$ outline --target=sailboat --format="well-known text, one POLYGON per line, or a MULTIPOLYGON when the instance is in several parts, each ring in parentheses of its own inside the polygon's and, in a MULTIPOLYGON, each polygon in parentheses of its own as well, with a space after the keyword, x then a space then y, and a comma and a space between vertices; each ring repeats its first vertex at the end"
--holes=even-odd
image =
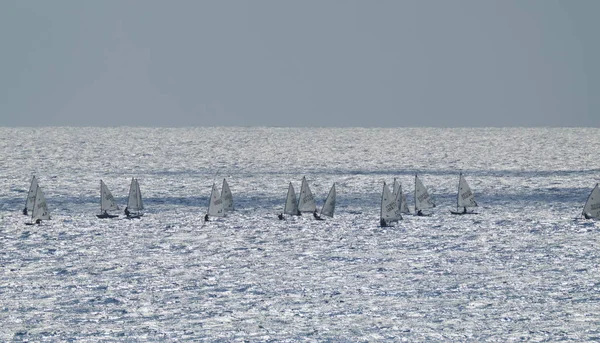
POLYGON ((49 220, 50 218, 49 212, 45 198, 41 188, 38 186, 36 189, 35 197, 34 198, 31 212, 32 218, 32 222, 25 224, 30 225, 40 224, 42 220, 49 220))
POLYGON ((336 194, 335 183, 334 183, 331 188, 323 206, 319 217, 316 218, 321 219, 321 216, 327 216, 333 218, 336 202, 336 194))
POLYGON ((459 176, 459 181, 457 199, 457 211, 449 211, 453 214, 459 215, 468 214, 478 214, 475 212, 468 212, 466 207, 476 207, 478 206, 475 200, 474 194, 469 186, 461 172, 459 176), (463 208, 462 212, 459 208, 463 208))
MULTIPOLYGON (((291 182, 290 181, 289 185, 284 208, 283 214, 294 215, 301 215, 301 214, 298 210, 298 204, 293 186, 291 182)), ((283 219, 283 215, 280 215, 280 219, 283 219)))
POLYGON ((125 209, 125 213, 128 219, 140 218, 144 214, 141 212, 144 208, 141 192, 139 185, 138 180, 133 177, 130 186, 128 199, 127 206, 125 209))
POLYGON ((223 206, 223 202, 219 191, 215 183, 213 183, 211 194, 209 201, 209 205, 207 213, 205 219, 208 219, 208 216, 223 217, 225 216, 225 212, 223 206))
POLYGON ((399 202, 399 207, 401 214, 410 213, 409 209, 407 204, 406 195, 403 193, 401 184, 398 182, 396 178, 394 178, 393 188, 392 192, 392 196, 396 197, 396 195, 401 194, 398 198, 399 202))
POLYGON ((299 196, 298 205, 298 210, 301 212, 314 212, 316 209, 316 203, 311 191, 306 180, 305 175, 302 180, 301 188, 299 196))
POLYGON ((390 226, 389 224, 403 219, 398 206, 399 205, 398 198, 399 192, 396 197, 391 194, 389 188, 384 181, 381 201, 380 224, 381 227, 385 227, 390 226))
POLYGON ((22 212, 24 215, 28 215, 28 211, 32 211, 33 209, 33 204, 35 200, 37 190, 39 186, 37 180, 35 176, 33 176, 31 181, 30 186, 26 200, 26 203, 24 208, 22 212))
POLYGON ((600 219, 600 190, 598 182, 590 194, 586 202, 582 211, 582 215, 587 219, 600 219))
POLYGON ((436 206, 426 188, 415 173, 415 192, 414 196, 415 206, 415 215, 420 216, 429 216, 432 214, 424 214, 421 210, 432 208, 436 206))
POLYGON ((101 214, 96 215, 99 219, 114 218, 119 216, 117 215, 111 215, 106 211, 118 210, 119 208, 116 203, 114 198, 105 183, 100 179, 100 210, 101 214))
POLYGON ((223 207, 224 211, 228 212, 229 211, 233 211, 233 208, 232 193, 228 184, 225 178, 224 177, 222 187, 221 196, 223 203, 223 207))

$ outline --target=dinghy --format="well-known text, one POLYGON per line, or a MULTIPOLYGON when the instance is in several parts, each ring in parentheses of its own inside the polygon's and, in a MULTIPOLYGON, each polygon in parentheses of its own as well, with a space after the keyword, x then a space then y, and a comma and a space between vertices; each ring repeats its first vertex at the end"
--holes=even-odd
POLYGON ((384 227, 393 226, 389 224, 391 224, 398 221, 403 219, 398 206, 399 202, 397 197, 392 196, 388 187, 384 181, 381 200, 380 223, 380 227, 384 227))
POLYGON ((298 211, 303 212, 315 212, 316 208, 316 203, 311 191, 306 180, 305 175, 302 180, 301 188, 298 203, 298 211))
POLYGON ((406 195, 403 193, 401 184, 398 182, 396 178, 394 178, 392 196, 396 197, 399 192, 399 198, 398 196, 400 212, 403 214, 408 213, 410 213, 409 209, 407 204, 406 195))
POLYGON ((221 196, 223 203, 223 207, 224 211, 229 212, 233 211, 233 208, 232 193, 227 182, 225 178, 224 177, 222 187, 221 196))
POLYGON ((119 216, 117 215, 113 215, 108 213, 108 211, 119 210, 119 208, 116 203, 114 198, 105 183, 100 179, 100 196, 101 194, 100 203, 100 214, 96 215, 96 216, 101 219, 114 218, 119 216))
POLYGON ((208 216, 221 217, 225 217, 225 212, 223 206, 223 202, 219 191, 215 183, 213 183, 211 194, 209 201, 209 205, 207 213, 204 219, 208 219, 208 216))
POLYGON ((426 214, 421 211, 423 210, 432 208, 436 206, 426 188, 415 173, 415 192, 414 196, 415 206, 415 215, 420 216, 431 216, 431 214, 426 214))
POLYGON ((36 195, 38 186, 38 184, 37 180, 35 176, 33 176, 31 181, 30 186, 26 200, 26 203, 24 208, 22 212, 24 215, 28 215, 30 211, 34 210, 33 209, 33 204, 35 200, 36 195))
POLYGON ((32 218, 32 222, 25 224, 30 225, 41 224, 41 220, 47 220, 51 219, 49 213, 49 212, 45 198, 41 188, 36 186, 36 191, 31 211, 32 218))
POLYGON ((475 202, 475 198, 474 194, 461 173, 460 173, 459 177, 459 181, 457 199, 457 211, 450 211, 451 213, 456 215, 473 214, 478 214, 475 212, 471 212, 467 211, 467 207, 478 207, 477 203, 475 202), (460 210, 462 207, 462 211, 460 210))
POLYGON ((582 215, 587 219, 600 219, 600 191, 599 184, 596 185, 590 194, 586 202, 582 211, 582 215))
MULTIPOLYGON (((283 214, 294 215, 301 215, 299 211, 298 210, 298 204, 293 186, 291 182, 290 181, 289 185, 283 214)), ((283 219, 283 215, 280 215, 280 219, 283 219)))
POLYGON ((144 214, 141 212, 144 208, 141 192, 137 179, 133 178, 132 179, 130 186, 129 194, 128 199, 127 206, 125 209, 125 213, 128 219, 133 219, 140 218, 144 214))
POLYGON ((321 210, 321 212, 319 219, 324 220, 320 218, 323 216, 327 216, 333 218, 336 202, 336 194, 335 183, 334 183, 331 188, 323 206, 321 210))

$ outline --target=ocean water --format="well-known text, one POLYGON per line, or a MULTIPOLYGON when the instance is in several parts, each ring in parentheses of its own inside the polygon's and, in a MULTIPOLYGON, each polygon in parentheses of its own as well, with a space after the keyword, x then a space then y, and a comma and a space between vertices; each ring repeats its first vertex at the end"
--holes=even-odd
POLYGON ((600 222, 576 219, 595 183, 600 181, 600 129, 472 129, 180 128, 0 128, 0 341, 288 341, 372 342, 384 341, 600 341, 600 222), (415 172, 422 179, 438 205, 430 218, 407 216, 394 228, 377 227, 382 183, 400 179, 412 207, 415 172), (320 208, 333 182, 338 194, 335 218, 315 222, 310 215, 278 221, 290 180, 298 193, 302 176, 306 176, 320 208), (123 209, 131 177, 138 177, 147 212, 141 220, 99 220, 99 180, 103 179, 123 209), (21 214, 32 175, 38 177, 53 218, 39 226, 25 226, 30 219, 21 214), (203 225, 212 183, 220 183, 226 177, 233 193, 235 212, 203 225), (455 208, 458 173, 463 172, 479 203, 478 215, 452 216, 448 211, 455 208))

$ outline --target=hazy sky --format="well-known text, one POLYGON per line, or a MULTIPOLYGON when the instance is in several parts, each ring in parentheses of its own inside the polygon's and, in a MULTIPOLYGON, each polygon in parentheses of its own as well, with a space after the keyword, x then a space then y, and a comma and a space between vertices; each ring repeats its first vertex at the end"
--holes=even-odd
POLYGON ((600 1, 504 0, 498 1, 308 0, 238 1, 72 0, 1 0, 0 5, 0 126, 220 126, 353 126, 378 127, 429 126, 559 126, 600 127, 600 1))

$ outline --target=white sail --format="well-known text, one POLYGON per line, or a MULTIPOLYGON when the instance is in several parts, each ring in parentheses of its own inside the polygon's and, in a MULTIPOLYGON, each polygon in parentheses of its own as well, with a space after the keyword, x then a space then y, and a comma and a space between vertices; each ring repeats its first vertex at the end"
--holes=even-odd
POLYGON ((223 181, 221 195, 223 203, 223 209, 226 211, 233 211, 233 207, 232 194, 229 186, 225 179, 223 179, 223 181))
POLYGON ((582 213, 587 218, 600 218, 600 189, 598 183, 596 185, 590 194, 584 206, 582 213))
POLYGON ((32 212, 32 218, 34 221, 38 219, 45 220, 50 219, 50 215, 44 195, 41 188, 37 186, 32 212))
POLYGON ((457 206, 458 208, 467 207, 476 207, 478 206, 475 200, 474 194, 461 173, 460 172, 458 189, 457 206))
POLYGON ((336 196, 335 183, 334 183, 326 199, 321 211, 321 215, 324 215, 329 217, 333 217, 335 209, 336 201, 336 196))
POLYGON ((298 205, 294 189, 292 183, 290 182, 289 184, 284 211, 285 214, 294 215, 298 215, 299 211, 298 210, 298 205))
POLYGON ((225 216, 221 195, 215 183, 213 183, 208 210, 208 215, 212 216, 223 217, 225 216))
POLYGON ((33 176, 31 182, 28 194, 26 201, 26 206, 24 207, 28 210, 26 211, 31 211, 33 210, 33 206, 35 199, 38 187, 39 187, 37 180, 35 176, 33 176))
POLYGON ((388 223, 395 221, 403 219, 402 218, 398 205, 397 197, 394 197, 391 193, 385 182, 384 181, 381 202, 381 208, 380 219, 384 219, 388 223))
POLYGON ((418 177, 419 176, 415 175, 415 212, 418 212, 419 210, 431 208, 435 207, 435 204, 432 199, 426 188, 418 177))
POLYGON ((400 212, 403 213, 410 213, 409 209, 407 204, 406 195, 403 193, 401 184, 398 182, 396 178, 394 178, 392 196, 399 200, 399 204, 400 212))
POLYGON ((112 210, 118 210, 119 208, 115 201, 115 200, 105 183, 101 180, 100 182, 101 200, 100 202, 101 206, 101 212, 112 210))
POLYGON ((136 179, 132 178, 130 186, 128 201, 127 206, 128 210, 132 212, 137 212, 143 210, 143 205, 141 193, 139 188, 139 184, 136 179))
POLYGON ((316 208, 316 203, 305 177, 303 177, 302 182, 301 189, 299 197, 298 210, 301 212, 314 212, 316 208))

